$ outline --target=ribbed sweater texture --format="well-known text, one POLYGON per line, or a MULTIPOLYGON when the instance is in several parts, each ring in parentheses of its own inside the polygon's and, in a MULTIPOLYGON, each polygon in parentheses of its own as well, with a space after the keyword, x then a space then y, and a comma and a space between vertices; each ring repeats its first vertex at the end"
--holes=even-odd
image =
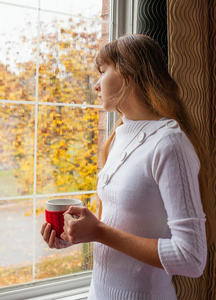
POLYGON ((198 179, 200 164, 194 149, 189 140, 176 121, 165 119, 157 121, 132 121, 123 116, 123 124, 116 129, 116 135, 105 166, 99 174, 98 193, 103 205, 102 222, 121 230, 141 237, 158 239, 158 251, 160 260, 164 270, 143 263, 124 254, 99 243, 94 244, 94 261, 93 276, 88 300, 177 300, 171 280, 173 275, 181 275, 191 277, 199 277, 202 273, 205 266, 207 253, 205 229, 205 217, 200 198, 198 179))

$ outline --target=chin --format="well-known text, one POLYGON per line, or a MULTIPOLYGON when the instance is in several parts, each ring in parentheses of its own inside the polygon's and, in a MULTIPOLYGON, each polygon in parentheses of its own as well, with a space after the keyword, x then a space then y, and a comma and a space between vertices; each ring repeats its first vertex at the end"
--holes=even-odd
POLYGON ((103 107, 106 112, 115 112, 116 110, 116 108, 112 106, 104 104, 103 103, 103 107))
POLYGON ((107 112, 116 112, 116 109, 106 108, 104 106, 104 110, 107 112))

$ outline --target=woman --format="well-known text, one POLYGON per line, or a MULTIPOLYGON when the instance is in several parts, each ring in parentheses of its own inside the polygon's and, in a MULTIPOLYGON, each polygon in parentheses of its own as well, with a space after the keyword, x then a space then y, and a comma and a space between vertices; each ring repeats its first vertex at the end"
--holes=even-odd
MULTIPOLYGON (((205 217, 200 198, 198 175, 200 167, 201 145, 191 125, 179 98, 178 86, 169 74, 160 47, 149 37, 137 34, 122 37, 104 46, 99 52, 95 61, 101 76, 95 86, 107 112, 118 111, 120 115, 120 121, 104 147, 104 167, 98 176, 98 193, 103 205, 102 217, 100 222, 87 208, 71 207, 65 214, 64 232, 61 237, 72 244, 95 241, 93 277, 88 300, 117 300, 177 299, 171 280, 173 274, 194 277, 200 277, 205 267, 207 252, 205 226, 205 217), (73 218, 74 213, 80 216, 78 220, 73 218)), ((52 247, 63 248, 48 224, 44 222, 41 232, 45 241, 52 247)), ((200 173, 200 185, 204 191, 204 182, 200 173)))

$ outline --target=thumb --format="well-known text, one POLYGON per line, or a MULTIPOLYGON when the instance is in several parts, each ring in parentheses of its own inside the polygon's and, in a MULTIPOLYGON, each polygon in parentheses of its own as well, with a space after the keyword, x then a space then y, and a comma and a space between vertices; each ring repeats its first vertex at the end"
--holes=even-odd
POLYGON ((80 215, 82 211, 83 207, 81 206, 70 206, 69 208, 63 215, 67 214, 76 215, 80 215))

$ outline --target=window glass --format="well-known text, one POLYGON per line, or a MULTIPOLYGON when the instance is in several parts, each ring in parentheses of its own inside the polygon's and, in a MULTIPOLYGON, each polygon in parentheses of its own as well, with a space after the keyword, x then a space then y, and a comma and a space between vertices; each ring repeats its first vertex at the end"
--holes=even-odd
MULTIPOLYGON (((29 191, 33 191, 34 151, 34 141, 35 119, 35 111, 33 105, 13 104, 6 104, 8 103, 0 105, 0 116, 1 120, 0 125, 0 196, 2 200, 0 202, 0 210, 2 207, 2 203, 7 199, 2 199, 2 197, 22 196, 29 195, 29 191)), ((2 226, 0 230, 3 230, 2 226)))
POLYGON ((0 3, 0 99, 35 101, 35 97, 36 83, 35 79, 36 71, 36 48, 32 47, 32 43, 37 37, 37 10, 30 10, 24 7, 18 7, 15 5, 6 5, 4 1, 4 5, 0 3))
POLYGON ((1 266, 0 271, 0 275, 1 279, 0 284, 1 287, 32 281, 32 277, 33 245, 33 227, 32 225, 33 221, 33 217, 25 217, 29 209, 32 209, 32 199, 27 199, 23 200, 7 200, 3 201, 0 206, 0 229, 2 238, 1 247, 0 264, 1 266))
MULTIPOLYGON (((53 12, 42 11, 41 16, 41 32, 40 51, 39 82, 39 97, 40 101, 72 103, 70 102, 81 103, 85 101, 90 104, 98 104, 92 86, 97 77, 97 72, 92 68, 93 64, 93 59, 98 48, 98 42, 101 41, 101 22, 94 18, 79 18, 73 15, 76 12, 72 10, 73 14, 69 17, 68 14, 57 14, 53 12)), ((46 4, 51 1, 46 0, 46 4)))
POLYGON ((0 288, 88 270, 92 269, 92 244, 82 244, 60 251, 49 249, 40 235, 40 229, 43 222, 46 200, 54 198, 78 198, 95 213, 96 209, 96 178, 98 166, 97 158, 98 156, 100 124, 104 122, 100 118, 101 105, 93 88, 98 76, 93 63, 93 59, 102 42, 107 41, 109 37, 109 1, 97 0, 82 0, 78 1, 64 0, 10 0, 0 2, 0 164, 0 233, 1 237, 0 254, 0 288))

